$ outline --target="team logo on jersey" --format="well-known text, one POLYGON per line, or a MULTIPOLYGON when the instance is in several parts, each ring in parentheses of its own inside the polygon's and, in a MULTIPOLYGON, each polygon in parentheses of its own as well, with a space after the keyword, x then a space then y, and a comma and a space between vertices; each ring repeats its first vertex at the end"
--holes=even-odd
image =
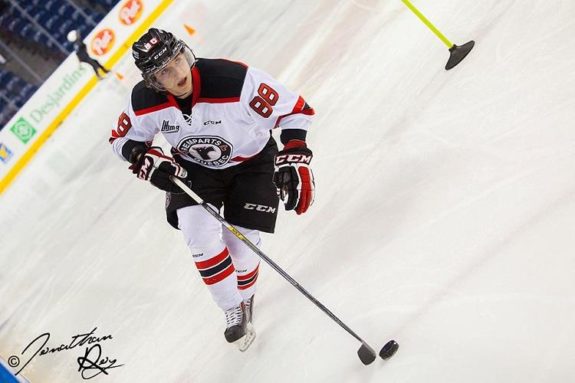
POLYGON ((231 157, 232 145, 220 137, 214 136, 189 136, 181 140, 177 147, 179 152, 189 156, 196 162, 203 165, 213 167, 219 167, 228 163, 231 157))
POLYGON ((167 133, 171 133, 178 132, 180 127, 178 126, 180 125, 170 125, 168 120, 163 120, 162 126, 161 128, 161 132, 167 133))

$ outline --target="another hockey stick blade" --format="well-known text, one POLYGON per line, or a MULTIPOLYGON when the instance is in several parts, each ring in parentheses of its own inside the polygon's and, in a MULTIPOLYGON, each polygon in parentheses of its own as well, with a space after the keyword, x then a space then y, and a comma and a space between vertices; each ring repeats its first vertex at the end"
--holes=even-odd
POLYGON ((376 358, 376 353, 370 346, 365 343, 362 343, 362 345, 357 352, 358 355, 361 361, 364 365, 368 365, 372 363, 376 358))

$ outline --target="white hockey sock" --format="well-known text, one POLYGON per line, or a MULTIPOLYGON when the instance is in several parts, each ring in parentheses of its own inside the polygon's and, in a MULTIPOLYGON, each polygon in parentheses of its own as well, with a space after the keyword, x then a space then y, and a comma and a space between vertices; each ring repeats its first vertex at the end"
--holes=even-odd
POLYGON ((216 304, 224 311, 239 305, 243 298, 238 289, 235 268, 227 248, 220 238, 221 230, 221 225, 200 206, 192 206, 177 210, 180 229, 192 254, 195 263, 216 304))
MULTIPOLYGON (((259 256, 255 253, 233 234, 225 229, 222 234, 223 239, 230 252, 236 270, 237 278, 237 287, 244 300, 249 299, 255 293, 259 271, 259 266, 260 260, 259 256)), ((258 247, 261 241, 259 235, 259 231, 236 226, 237 229, 253 243, 258 247)))

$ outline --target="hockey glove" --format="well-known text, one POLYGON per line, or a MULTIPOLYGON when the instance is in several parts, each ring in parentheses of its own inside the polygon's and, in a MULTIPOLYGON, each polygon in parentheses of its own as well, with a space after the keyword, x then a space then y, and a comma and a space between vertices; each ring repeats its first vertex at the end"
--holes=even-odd
POLYGON ((135 175, 140 179, 148 181, 153 185, 162 190, 174 193, 181 193, 182 191, 178 186, 171 181, 170 176, 174 176, 179 178, 183 178, 187 177, 187 171, 182 167, 172 158, 165 155, 160 147, 151 147, 144 153, 139 154, 130 168, 135 175))
POLYGON ((279 191, 279 195, 285 206, 286 210, 295 210, 298 215, 306 212, 309 207, 314 201, 314 191, 315 187, 313 174, 309 166, 313 156, 312 151, 308 149, 304 141, 298 140, 291 140, 285 145, 283 150, 276 155, 275 162, 274 182, 279 191))

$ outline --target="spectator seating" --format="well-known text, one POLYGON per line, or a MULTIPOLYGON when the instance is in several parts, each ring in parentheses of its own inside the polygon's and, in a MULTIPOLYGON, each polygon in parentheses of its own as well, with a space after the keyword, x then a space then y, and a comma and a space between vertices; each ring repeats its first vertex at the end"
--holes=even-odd
MULTIPOLYGON (((73 44, 67 41, 66 37, 69 31, 74 29, 79 30, 81 36, 87 35, 96 24, 106 15, 102 12, 108 12, 116 5, 119 0, 97 0, 88 3, 94 6, 90 8, 83 7, 79 9, 66 0, 29 0, 17 2, 21 9, 14 6, 10 1, 0 15, 0 32, 5 32, 9 35, 16 36, 28 43, 42 48, 38 50, 59 51, 59 44, 69 53, 73 52, 73 44)), ((16 74, 0 69, 0 91, 19 108, 30 98, 37 89, 35 85, 28 83, 16 74)), ((14 108, 6 103, 4 99, 0 97, 0 130, 15 112, 14 108)))
MULTIPOLYGON (((36 86, 27 82, 18 76, 8 71, 2 70, 0 73, 0 88, 7 99, 13 102, 18 108, 22 107, 25 103, 33 94, 37 90, 36 86)), ((12 110, 12 114, 16 111, 12 110)))

